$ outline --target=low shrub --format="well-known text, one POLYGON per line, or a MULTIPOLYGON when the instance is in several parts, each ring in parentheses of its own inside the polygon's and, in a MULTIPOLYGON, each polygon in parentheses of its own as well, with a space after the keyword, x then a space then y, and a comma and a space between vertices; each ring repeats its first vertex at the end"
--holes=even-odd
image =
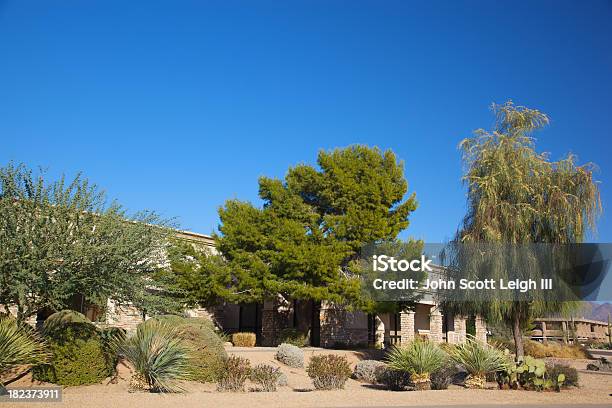
POLYGON ((431 384, 430 374, 442 367, 447 357, 445 353, 433 342, 425 340, 414 340, 406 346, 398 347, 394 347, 387 356, 386 359, 390 368, 410 374, 411 381, 415 386, 416 389, 420 390, 429 389, 431 384))
POLYGON ((446 362, 442 367, 435 371, 431 373, 430 377, 431 381, 431 389, 436 390, 443 390, 447 389, 454 379, 458 372, 457 368, 455 364, 451 362, 446 362))
POLYGON ((244 391, 244 386, 251 373, 251 369, 249 360, 245 358, 235 356, 231 356, 225 360, 224 367, 219 376, 217 386, 217 390, 223 392, 239 392, 244 391))
POLYGON ((241 347, 254 347, 256 343, 256 334, 248 332, 241 332, 232 334, 232 342, 234 346, 241 347))
POLYGON ((189 350, 190 370, 190 378, 196 381, 203 382, 216 382, 219 374, 223 367, 227 354, 223 346, 224 340, 215 330, 214 324, 208 319, 202 318, 186 318, 178 316, 161 316, 154 319, 176 329, 177 334, 185 343, 189 350))
POLYGON ((302 350, 298 347, 293 345, 287 344, 282 344, 278 346, 277 351, 275 355, 275 359, 286 365, 296 368, 300 368, 304 366, 304 354, 302 350))
POLYGON ((361 381, 373 384, 377 382, 376 375, 378 369, 385 366, 385 363, 375 360, 362 360, 357 362, 354 369, 352 374, 352 378, 361 381))
POLYGON ((579 345, 572 345, 564 344, 559 342, 551 341, 544 343, 531 340, 524 341, 524 353, 535 358, 542 358, 551 357, 562 358, 585 359, 589 358, 589 353, 585 348, 579 345))
POLYGON ((351 371, 349 363, 346 357, 332 354, 327 355, 318 355, 311 358, 306 370, 308 375, 312 380, 315 388, 321 390, 327 390, 342 389, 347 380, 351 375, 351 371))
POLYGON ((115 356, 105 347, 99 330, 81 314, 73 311, 63 311, 51 315, 43 325, 42 332, 47 343, 51 357, 48 363, 36 366, 33 370, 33 379, 68 386, 82 385, 99 383, 104 379, 113 374, 117 360, 115 356))
POLYGON ((388 389, 392 391, 404 391, 410 382, 410 374, 404 371, 396 370, 385 365, 386 366, 379 367, 376 371, 376 381, 384 386, 388 389))
POLYGON ((608 361, 604 356, 597 361, 597 363, 591 363, 587 364, 587 370, 592 371, 597 371, 612 372, 612 362, 608 361))
POLYGON ((494 373, 506 369, 509 363, 509 357, 502 351, 479 341, 471 337, 464 344, 459 344, 451 351, 450 356, 455 363, 460 365, 468 372, 468 376, 464 383, 467 388, 484 388, 487 374, 494 373))
POLYGON ((285 343, 286 344, 290 344, 299 347, 305 347, 309 345, 309 339, 308 334, 298 330, 294 328, 286 328, 281 331, 279 336, 279 340, 281 344, 285 343))
POLYGON ((258 364, 251 370, 250 377, 251 381, 259 385, 261 391, 268 392, 272 392, 276 391, 279 384, 279 379, 282 373, 281 373, 280 369, 266 364, 258 364))
POLYGON ((565 370, 562 368, 557 369, 552 372, 548 372, 544 360, 536 359, 531 356, 525 356, 523 360, 512 365, 508 365, 505 369, 498 372, 497 377, 500 388, 506 388, 532 390, 540 391, 554 389, 558 391, 565 386, 565 370))
POLYGON ((139 325, 135 335, 130 338, 121 346, 120 351, 133 366, 140 379, 146 383, 150 392, 180 392, 184 390, 178 381, 190 379, 190 360, 189 349, 184 341, 180 337, 177 329, 164 323, 152 319, 139 325))
POLYGON ((277 381, 278 386, 287 386, 288 384, 288 379, 285 373, 280 372, 280 374, 277 381))
POLYGON ((579 377, 577 369, 563 364, 549 364, 545 367, 549 378, 553 381, 554 386, 559 388, 564 387, 577 387, 579 382, 579 377), (564 374, 564 380, 562 384, 558 383, 559 374, 564 374))
MULTIPOLYGON (((0 378, 8 371, 20 365, 45 363, 49 357, 46 343, 32 328, 24 324, 20 324, 13 318, 0 316, 0 378)), ((3 384, 0 380, 0 393, 3 389, 3 384)))

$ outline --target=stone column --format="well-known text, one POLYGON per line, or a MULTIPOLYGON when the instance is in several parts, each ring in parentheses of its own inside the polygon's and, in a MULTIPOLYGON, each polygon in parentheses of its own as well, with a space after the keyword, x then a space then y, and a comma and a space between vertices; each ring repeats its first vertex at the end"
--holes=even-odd
POLYGON ((443 316, 438 308, 434 306, 431 311, 430 316, 430 336, 431 340, 437 343, 441 343, 443 340, 443 316))
POLYGON ((277 312, 275 302, 268 300, 264 301, 262 312, 261 341, 262 346, 275 346, 277 337, 276 322, 276 314, 277 312))
POLYGON ((487 342, 486 327, 486 323, 484 319, 480 316, 476 316, 475 319, 475 336, 477 340, 485 343, 487 342))
POLYGON ((385 335, 386 331, 385 328, 385 324, 381 318, 377 315, 376 314, 374 319, 375 329, 375 337, 374 342, 375 346, 383 348, 385 341, 385 335))
POLYGON ((407 344, 415 338, 415 311, 405 311, 400 313, 400 323, 401 341, 401 345, 407 344))
POLYGON ((457 343, 464 343, 466 340, 466 318, 463 316, 454 316, 455 341, 457 343))
POLYGON ((546 326, 546 322, 542 321, 541 324, 542 338, 542 342, 545 343, 547 342, 546 330, 547 330, 546 326))

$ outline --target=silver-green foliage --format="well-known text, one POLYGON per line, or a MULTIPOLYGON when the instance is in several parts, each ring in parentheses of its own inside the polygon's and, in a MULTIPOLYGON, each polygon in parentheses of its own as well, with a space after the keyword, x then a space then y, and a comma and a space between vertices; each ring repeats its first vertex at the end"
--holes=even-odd
POLYGON ((304 366, 304 354, 302 350, 298 347, 290 344, 282 344, 278 346, 275 358, 279 361, 291 367, 300 368, 304 366))
POLYGON ((184 390, 178 381, 189 379, 190 368, 189 361, 189 349, 179 336, 177 330, 165 324, 153 320, 139 325, 136 334, 128 339, 120 348, 121 354, 133 365, 136 372, 142 376, 152 392, 180 392, 184 390))
POLYGON ((436 344, 430 341, 420 340, 415 340, 405 346, 393 348, 386 358, 388 363, 389 368, 396 370, 403 371, 412 374, 422 375, 431 373, 442 367, 447 357, 445 352, 436 344))
POLYGON ((494 373, 500 370, 506 369, 510 363, 507 355, 502 351, 479 341, 473 338, 468 338, 466 342, 458 345, 451 349, 450 354, 452 360, 463 367, 471 376, 480 377, 485 376, 490 373, 494 373))

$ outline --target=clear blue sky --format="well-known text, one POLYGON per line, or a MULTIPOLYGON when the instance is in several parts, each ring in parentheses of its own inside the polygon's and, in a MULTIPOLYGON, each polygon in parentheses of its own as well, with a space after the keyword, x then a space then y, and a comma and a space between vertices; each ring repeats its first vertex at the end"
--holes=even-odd
POLYGON ((612 189, 612 3, 608 1, 468 1, 462 2, 350 1, 217 1, 0 1, 0 164, 11 160, 48 168, 51 175, 81 171, 131 210, 151 209, 178 220, 183 228, 210 234, 218 225, 217 209, 229 197, 257 202, 257 178, 261 175, 283 177, 288 167, 301 162, 313 163, 318 150, 360 143, 393 149, 405 163, 406 177, 420 204, 405 234, 436 242, 452 237, 466 209, 458 142, 474 129, 492 125, 489 103, 509 100, 548 112, 552 121, 548 129, 537 135, 539 148, 557 158, 569 151, 598 164, 603 200, 608 213, 600 220, 597 241, 612 242, 612 189))

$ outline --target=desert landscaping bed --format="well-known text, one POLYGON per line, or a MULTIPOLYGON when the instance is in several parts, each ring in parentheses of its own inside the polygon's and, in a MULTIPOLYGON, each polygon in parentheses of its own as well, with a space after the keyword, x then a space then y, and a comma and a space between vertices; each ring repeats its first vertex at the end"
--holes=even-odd
MULTIPOLYGON (((280 387, 277 392, 219 393, 214 384, 185 383, 188 392, 183 394, 160 394, 141 392, 129 392, 130 368, 124 364, 119 364, 119 376, 115 384, 106 381, 102 384, 64 388, 62 403, 35 403, 35 407, 98 407, 139 406, 150 408, 157 407, 178 407, 183 408, 209 406, 232 407, 313 407, 408 406, 441 405, 515 405, 612 404, 612 375, 582 371, 587 360, 565 361, 581 371, 581 386, 561 392, 505 391, 497 389, 496 384, 490 383, 488 389, 480 390, 466 389, 459 386, 452 386, 447 390, 413 392, 413 391, 396 392, 384 390, 372 385, 348 379, 344 390, 330 391, 315 391, 305 369, 288 367, 276 361, 274 348, 249 348, 229 347, 227 353, 250 359, 252 365, 264 363, 279 367, 287 377, 287 386, 280 387)), ((306 362, 314 355, 335 354, 346 356, 352 365, 362 359, 369 357, 370 350, 364 351, 329 350, 312 348, 305 348, 304 353, 306 362)), ((10 384, 9 388, 51 385, 32 381, 29 375, 10 384)), ((13 404, 17 407, 28 406, 23 403, 13 404)), ((2 403, 8 408, 12 404, 2 403)))

